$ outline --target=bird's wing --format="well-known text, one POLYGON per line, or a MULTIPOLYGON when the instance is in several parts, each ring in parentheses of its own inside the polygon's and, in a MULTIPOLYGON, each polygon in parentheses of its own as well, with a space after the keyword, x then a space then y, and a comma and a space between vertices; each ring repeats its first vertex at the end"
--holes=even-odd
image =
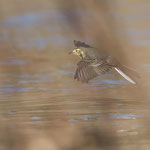
POLYGON ((84 82, 88 82, 90 80, 101 74, 103 74, 107 72, 112 69, 112 66, 111 66, 105 62, 103 61, 99 61, 91 60, 85 61, 81 60, 78 64, 78 66, 75 73, 74 78, 75 79, 84 83, 84 82))
POLYGON ((82 83, 87 82, 91 79, 92 79, 98 75, 94 70, 92 66, 90 66, 91 62, 92 61, 84 61, 82 60, 77 64, 78 66, 75 73, 74 78, 75 79, 77 79, 79 81, 84 82, 82 83))
POLYGON ((79 47, 92 48, 91 46, 86 44, 83 42, 74 40, 74 45, 78 48, 79 47))
POLYGON ((111 70, 111 69, 115 66, 111 64, 106 61, 102 60, 98 60, 98 61, 92 63, 91 66, 93 66, 93 68, 98 75, 104 74, 111 70))

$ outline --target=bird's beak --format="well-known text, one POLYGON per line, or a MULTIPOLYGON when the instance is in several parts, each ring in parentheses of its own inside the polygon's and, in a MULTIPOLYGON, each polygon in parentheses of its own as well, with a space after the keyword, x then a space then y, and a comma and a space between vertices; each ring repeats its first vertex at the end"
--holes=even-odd
POLYGON ((74 51, 70 51, 69 53, 68 51, 68 54, 72 54, 73 52, 74 51))

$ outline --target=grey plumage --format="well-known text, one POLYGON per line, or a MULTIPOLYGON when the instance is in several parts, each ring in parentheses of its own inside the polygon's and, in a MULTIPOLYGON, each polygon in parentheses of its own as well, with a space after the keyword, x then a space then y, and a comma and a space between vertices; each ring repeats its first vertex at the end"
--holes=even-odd
POLYGON ((102 51, 100 51, 93 47, 82 42, 78 41, 74 41, 74 43, 77 48, 78 52, 74 51, 76 52, 73 52, 81 58, 81 61, 77 64, 77 68, 75 73, 74 78, 75 79, 84 83, 85 81, 86 83, 90 80, 94 78, 99 75, 104 74, 108 72, 113 69, 115 70, 122 76, 131 83, 133 84, 137 84, 131 78, 122 71, 120 65, 113 58, 102 51), (84 54, 84 57, 81 55, 84 54), (81 50, 81 53, 78 53, 80 52, 81 50))
POLYGON ((78 66, 76 72, 75 71, 74 79, 78 79, 76 80, 83 82, 87 82, 92 79, 99 75, 104 74, 111 70, 113 67, 113 65, 111 65, 104 61, 98 62, 100 63, 95 62, 95 60, 91 60, 85 61, 87 60, 82 60, 77 64, 78 66))

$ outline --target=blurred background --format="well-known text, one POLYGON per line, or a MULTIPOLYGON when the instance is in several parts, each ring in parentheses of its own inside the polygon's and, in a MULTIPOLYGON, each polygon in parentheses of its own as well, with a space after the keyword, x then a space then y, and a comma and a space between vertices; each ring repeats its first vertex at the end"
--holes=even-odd
POLYGON ((0 123, 0 150, 101 150, 150 150, 150 100, 149 98, 150 82, 149 78, 150 72, 150 1, 148 0, 84 0, 79 1, 73 0, 67 1, 63 0, 1 0, 0 3, 0 123), (120 76, 112 72, 101 76, 94 79, 87 84, 83 84, 74 80, 73 78, 77 63, 79 59, 72 55, 68 55, 68 52, 74 48, 73 40, 79 40, 105 51, 113 56, 122 64, 137 71, 140 77, 135 77, 138 84, 132 85, 125 80, 120 76))

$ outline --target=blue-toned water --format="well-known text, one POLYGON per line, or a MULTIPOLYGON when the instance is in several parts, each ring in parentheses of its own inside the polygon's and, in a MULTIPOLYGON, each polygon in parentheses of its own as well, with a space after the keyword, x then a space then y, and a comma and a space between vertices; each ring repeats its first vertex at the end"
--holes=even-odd
POLYGON ((94 143, 92 150, 96 150, 97 147, 106 150, 111 149, 130 149, 140 149, 149 150, 150 146, 149 140, 150 104, 149 96, 150 84, 149 80, 150 66, 150 30, 149 26, 150 2, 144 2, 116 1, 118 5, 114 10, 112 15, 101 17, 103 7, 98 4, 94 5, 82 2, 80 6, 74 4, 72 9, 63 9, 67 7, 60 7, 58 2, 43 0, 45 1, 32 2, 15 0, 15 5, 11 0, 0 1, 0 7, 7 6, 0 16, 0 118, 0 130, 1 134, 0 139, 0 150, 10 149, 19 150, 22 145, 28 145, 24 149, 35 150, 46 149, 40 146, 46 145, 49 150, 57 150, 88 149, 88 144, 94 143), (98 46, 101 49, 115 43, 120 44, 119 49, 112 50, 112 54, 119 55, 119 61, 129 67, 137 71, 138 76, 133 73, 133 78, 135 77, 137 84, 133 85, 113 71, 94 78, 88 83, 81 83, 74 79, 74 75, 79 59, 75 56, 67 53, 75 48, 72 40, 82 40, 94 46, 98 46), (117 43, 108 32, 101 37, 105 32, 112 29, 111 22, 115 21, 114 29, 119 37, 117 43), (104 18, 111 17, 114 19, 108 21, 104 18), (23 141, 17 148, 16 144, 19 141, 23 141), (108 42, 104 40, 108 36, 108 42), (123 26, 119 27, 120 22, 123 26), (13 149, 10 145, 14 145, 13 149), (73 144, 74 142, 79 144, 73 144))

